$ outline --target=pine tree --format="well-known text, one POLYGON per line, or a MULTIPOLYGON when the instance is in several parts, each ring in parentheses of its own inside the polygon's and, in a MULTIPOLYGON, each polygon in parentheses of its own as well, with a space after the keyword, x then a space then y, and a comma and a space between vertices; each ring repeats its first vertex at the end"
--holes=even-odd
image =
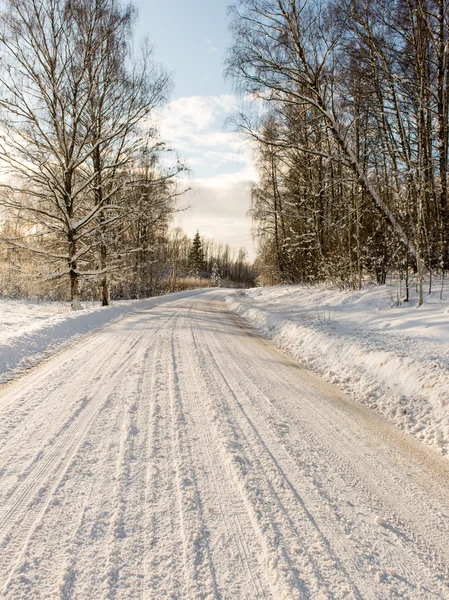
POLYGON ((200 277, 201 273, 204 268, 204 254, 201 240, 198 230, 193 240, 192 246, 189 255, 189 275, 196 277, 200 277))

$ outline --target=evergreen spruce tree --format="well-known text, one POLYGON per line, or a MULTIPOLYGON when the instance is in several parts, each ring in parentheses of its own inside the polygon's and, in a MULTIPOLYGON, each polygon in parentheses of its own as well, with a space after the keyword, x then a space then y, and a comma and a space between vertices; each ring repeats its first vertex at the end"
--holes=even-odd
POLYGON ((195 277, 199 277, 204 269, 204 254, 201 240, 198 230, 193 240, 192 246, 189 255, 189 274, 195 277))

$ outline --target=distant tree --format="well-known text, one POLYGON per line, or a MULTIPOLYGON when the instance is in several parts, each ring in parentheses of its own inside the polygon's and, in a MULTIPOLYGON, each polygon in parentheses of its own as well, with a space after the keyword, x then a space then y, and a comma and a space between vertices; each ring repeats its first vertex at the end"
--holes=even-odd
POLYGON ((189 255, 189 274, 193 276, 199 277, 204 268, 204 253, 200 236, 198 230, 193 240, 192 246, 189 255))
POLYGON ((167 261, 171 271, 169 282, 169 291, 176 291, 177 279, 179 271, 186 268, 189 257, 190 240, 181 227, 175 227, 170 233, 168 244, 168 261, 167 261))
POLYGON ((220 271, 217 263, 214 263, 212 268, 211 279, 212 285, 215 287, 219 287, 221 283, 221 280, 220 271))

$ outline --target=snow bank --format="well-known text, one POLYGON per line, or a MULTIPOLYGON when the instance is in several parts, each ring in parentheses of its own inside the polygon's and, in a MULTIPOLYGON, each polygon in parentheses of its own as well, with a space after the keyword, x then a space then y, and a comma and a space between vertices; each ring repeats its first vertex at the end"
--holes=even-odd
POLYGON ((396 305, 396 289, 394 285, 369 287, 357 292, 343 291, 333 288, 296 286, 252 289, 247 292, 238 292, 226 298, 229 307, 293 357, 372 408, 382 413, 401 428, 435 446, 444 454, 449 454, 449 301, 441 301, 439 291, 428 295, 424 306, 418 308, 414 298, 409 304, 396 305))
POLYGON ((159 304, 201 293, 205 290, 190 290, 184 292, 148 299, 115 302, 109 307, 102 307, 98 304, 86 303, 83 311, 72 311, 69 303, 58 302, 36 303, 4 299, 0 299, 0 384, 9 381, 28 368, 36 365, 83 335, 96 330, 136 311, 149 309, 159 304))

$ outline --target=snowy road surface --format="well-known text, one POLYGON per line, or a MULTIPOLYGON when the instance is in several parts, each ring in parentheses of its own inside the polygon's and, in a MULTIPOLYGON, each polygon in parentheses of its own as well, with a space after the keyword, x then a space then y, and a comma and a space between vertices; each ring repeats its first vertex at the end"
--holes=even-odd
POLYGON ((0 391, 0 597, 7 599, 126 599, 330 599, 449 599, 449 462, 395 429, 374 412, 354 402, 274 349, 226 310, 221 291, 211 291, 139 312, 85 339, 0 391))

